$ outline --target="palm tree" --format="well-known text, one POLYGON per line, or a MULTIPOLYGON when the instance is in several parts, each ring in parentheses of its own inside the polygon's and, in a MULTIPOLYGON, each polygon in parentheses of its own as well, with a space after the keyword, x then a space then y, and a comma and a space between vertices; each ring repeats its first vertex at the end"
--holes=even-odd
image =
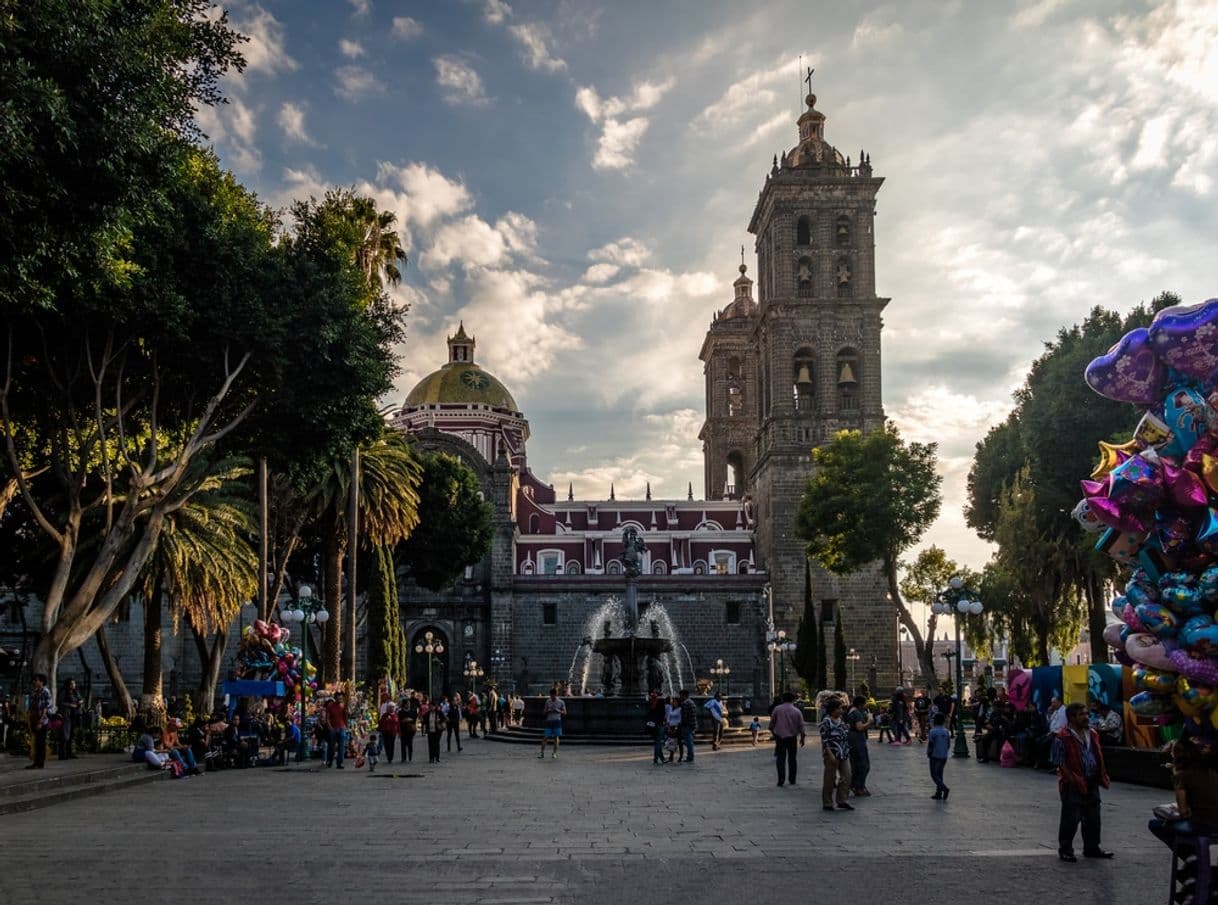
MULTIPOLYGON (((360 539, 369 547, 393 546, 408 537, 418 523, 418 488, 422 470, 407 439, 397 431, 386 431, 381 438, 361 448, 358 486, 360 539)), ((325 577, 325 604, 331 615, 324 639, 323 676, 326 681, 335 682, 342 673, 340 658, 344 607, 342 599, 342 561, 348 547, 346 505, 350 495, 352 471, 347 458, 334 461, 325 478, 312 492, 313 508, 326 532, 323 544, 323 566, 325 577)), ((350 622, 355 614, 347 612, 346 619, 350 622)), ((349 663, 354 664, 354 654, 351 650, 349 663)), ((342 677, 354 679, 353 674, 342 677)))
POLYGON ((200 708, 211 709, 229 626, 243 604, 258 592, 258 553, 249 540, 257 530, 254 505, 245 480, 252 472, 243 460, 229 459, 214 466, 190 500, 166 517, 164 529, 144 574, 145 620, 145 664, 141 711, 154 711, 163 708, 160 635, 162 593, 167 595, 175 619, 184 617, 194 637, 204 672, 196 700, 200 708))
POLYGON ((383 281, 392 286, 399 285, 401 278, 398 261, 405 265, 407 257, 400 241, 400 235, 393 227, 397 217, 390 211, 378 211, 372 198, 360 197, 351 197, 348 212, 350 219, 359 226, 361 235, 356 253, 356 262, 368 283, 378 289, 383 288, 383 281))

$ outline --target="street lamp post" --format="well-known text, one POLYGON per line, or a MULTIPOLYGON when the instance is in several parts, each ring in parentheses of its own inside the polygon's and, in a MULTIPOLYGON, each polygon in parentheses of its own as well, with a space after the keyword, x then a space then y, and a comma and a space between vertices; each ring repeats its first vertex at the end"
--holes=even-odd
POLYGON ((850 673, 851 695, 855 694, 857 687, 855 679, 855 665, 861 656, 854 648, 850 648, 846 658, 850 663, 850 673))
POLYGON ((771 699, 775 697, 775 684, 774 643, 778 637, 775 629, 773 601, 773 590, 772 585, 766 584, 762 591, 767 607, 767 618, 765 640, 768 653, 768 685, 769 695, 771 699))
POLYGON ((730 696, 730 677, 731 670, 722 658, 718 658, 715 662, 715 666, 709 669, 710 674, 716 677, 723 682, 725 695, 730 696))
POLYGON ((794 651, 797 646, 795 642, 786 640, 787 634, 784 629, 774 633, 774 638, 767 646, 771 656, 772 665, 774 652, 779 654, 779 674, 783 691, 787 690, 787 682, 785 668, 785 654, 794 651))
POLYGON ((477 680, 481 677, 485 675, 485 670, 478 664, 476 660, 471 659, 463 670, 463 674, 466 678, 473 694, 477 695, 477 680))
POLYGON ((308 666, 309 662, 309 632, 308 625, 315 623, 324 627, 330 617, 321 598, 314 598, 311 586, 301 585, 298 591, 298 600, 294 609, 281 610, 281 621, 287 625, 300 625, 302 660, 300 676, 300 743, 297 755, 297 762, 306 762, 309 756, 308 736, 305 725, 305 701, 309 686, 308 666))
POLYGON ((965 614, 980 615, 985 608, 974 592, 965 587, 963 578, 955 576, 950 579, 948 588, 938 593, 932 605, 932 612, 942 615, 952 614, 955 627, 955 653, 950 655, 944 654, 945 658, 949 659, 949 675, 950 673, 950 656, 955 656, 956 676, 956 733, 953 757, 966 758, 970 756, 962 720, 963 694, 962 644, 959 617, 965 614))
POLYGON ((433 693, 432 672, 433 662, 445 649, 441 641, 435 638, 431 631, 427 631, 424 635, 423 640, 415 645, 415 653, 420 654, 426 653, 428 668, 428 697, 429 701, 434 697, 433 693))

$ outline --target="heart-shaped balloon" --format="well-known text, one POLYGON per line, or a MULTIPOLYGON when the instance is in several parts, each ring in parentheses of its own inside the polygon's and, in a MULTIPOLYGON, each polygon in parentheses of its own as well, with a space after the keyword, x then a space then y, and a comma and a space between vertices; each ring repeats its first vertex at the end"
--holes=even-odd
POLYGON ((1147 332, 1153 352, 1159 360, 1182 374, 1208 382, 1218 371, 1218 299, 1211 299, 1199 304, 1173 306, 1162 310, 1153 319, 1147 332))
POLYGON ((1088 385, 1099 394, 1115 401, 1147 405, 1158 403, 1162 398, 1162 392, 1167 373, 1166 367, 1157 357, 1151 343, 1150 332, 1145 328, 1136 328, 1125 335, 1103 355, 1096 358, 1086 367, 1085 378, 1088 385))

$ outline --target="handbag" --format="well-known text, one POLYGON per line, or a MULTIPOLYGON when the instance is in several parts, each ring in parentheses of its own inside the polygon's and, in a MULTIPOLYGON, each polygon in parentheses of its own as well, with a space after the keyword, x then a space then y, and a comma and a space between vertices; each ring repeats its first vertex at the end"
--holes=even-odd
POLYGON ((46 725, 47 731, 56 732, 62 730, 64 723, 63 717, 57 714, 53 714, 48 717, 46 725))

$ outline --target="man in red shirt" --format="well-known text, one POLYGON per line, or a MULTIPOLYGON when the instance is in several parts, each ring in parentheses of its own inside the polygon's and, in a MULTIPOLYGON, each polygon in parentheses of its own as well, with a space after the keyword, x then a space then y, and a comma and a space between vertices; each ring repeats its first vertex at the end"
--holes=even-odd
POLYGON ((329 767, 335 758, 337 769, 344 769, 344 762, 348 713, 342 692, 336 692, 331 701, 326 704, 325 708, 327 722, 330 728, 330 743, 325 766, 329 767))
POLYGON ((1073 852, 1073 840, 1081 821, 1084 857, 1108 859, 1114 854, 1101 848, 1100 787, 1107 789, 1110 785, 1099 737, 1089 726, 1087 709, 1080 703, 1072 703, 1066 707, 1066 726, 1058 732, 1054 743, 1053 758, 1058 767, 1061 813, 1059 829, 1059 858, 1070 863, 1078 861, 1073 852))

